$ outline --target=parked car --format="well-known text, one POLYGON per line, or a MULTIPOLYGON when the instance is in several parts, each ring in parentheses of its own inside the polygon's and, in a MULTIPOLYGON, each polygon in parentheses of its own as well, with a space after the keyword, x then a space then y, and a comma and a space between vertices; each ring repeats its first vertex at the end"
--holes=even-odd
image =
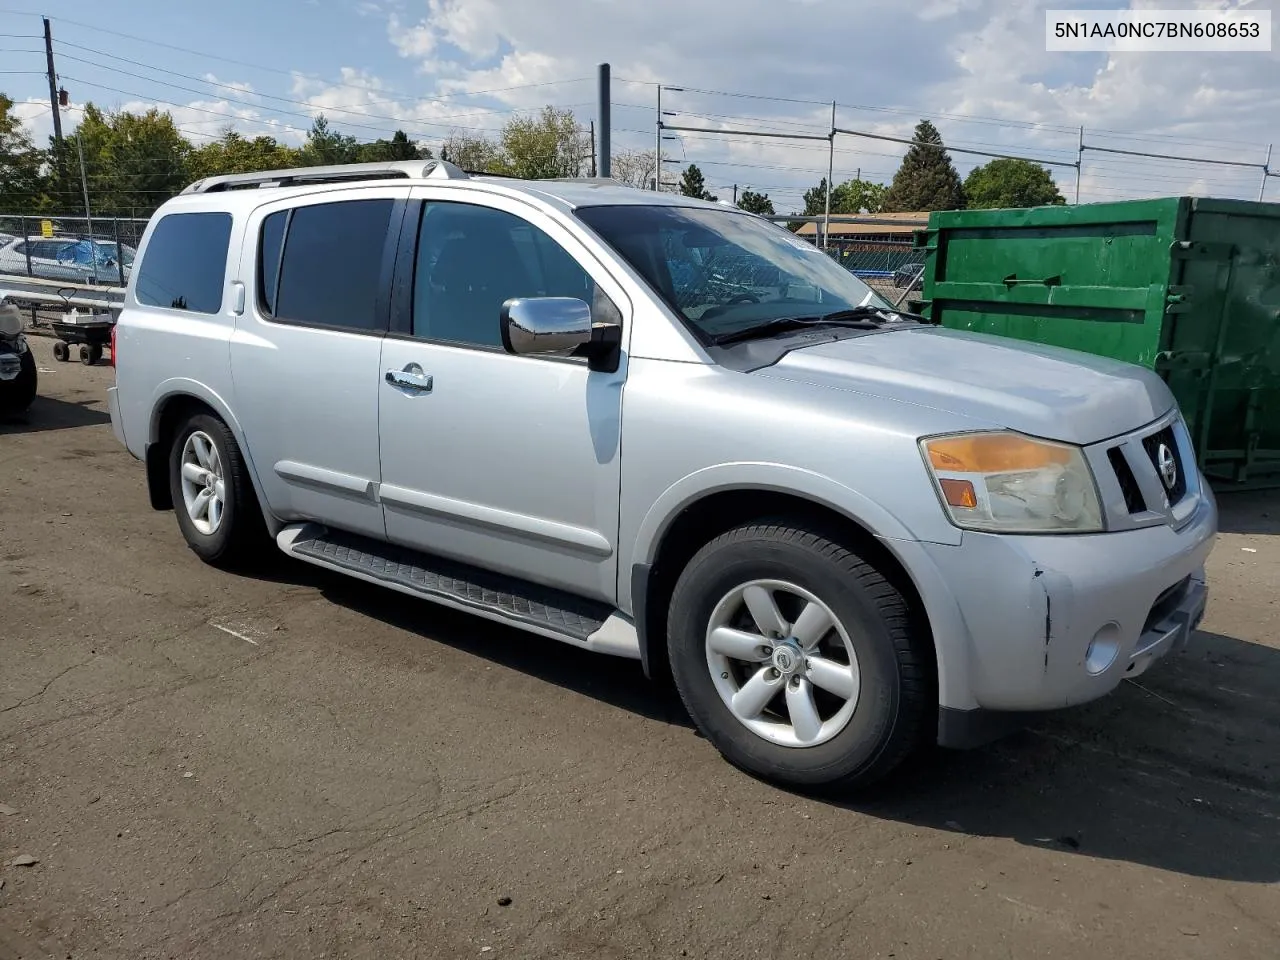
POLYGON ((731 762, 758 775, 807 787, 864 784, 886 773, 925 740, 971 746, 1027 714, 1097 699, 1185 644, 1205 608, 1204 561, 1216 536, 1217 506, 1196 468, 1191 439, 1168 389, 1154 372, 1099 357, 912 322, 821 251, 761 218, 699 200, 590 181, 535 181, 473 176, 435 160, 216 177, 193 184, 150 219, 114 336, 116 382, 107 392, 114 433, 143 464, 153 506, 171 510, 190 548, 207 563, 229 567, 260 552, 265 536, 294 558, 583 648, 638 659, 649 676, 670 672, 696 725, 731 762), (770 298, 715 282, 709 270, 673 269, 674 237, 696 263, 756 261, 753 280, 774 282, 770 298))
POLYGON ((36 395, 38 384, 38 372, 34 357, 25 339, 23 316, 18 307, 7 300, 0 299, 0 418, 22 414, 32 403, 36 395))
POLYGON ((913 291, 922 289, 924 264, 916 262, 904 264, 895 270, 893 274, 893 284, 895 288, 909 287, 913 291))
POLYGON ((90 238, 33 236, 24 238, 12 238, 0 244, 0 274, 30 275, 37 278, 103 285, 119 285, 121 274, 120 260, 123 256, 123 274, 127 283, 136 252, 133 247, 107 240, 90 238))

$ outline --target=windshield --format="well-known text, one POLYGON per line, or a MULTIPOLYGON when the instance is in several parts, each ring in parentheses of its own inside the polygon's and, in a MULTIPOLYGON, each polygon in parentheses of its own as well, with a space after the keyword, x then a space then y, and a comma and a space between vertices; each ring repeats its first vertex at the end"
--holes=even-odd
POLYGON ((580 207, 576 215, 622 256, 704 341, 784 317, 820 316, 865 305, 890 306, 868 286, 815 247, 782 227, 745 213, 695 207, 648 205, 580 207))

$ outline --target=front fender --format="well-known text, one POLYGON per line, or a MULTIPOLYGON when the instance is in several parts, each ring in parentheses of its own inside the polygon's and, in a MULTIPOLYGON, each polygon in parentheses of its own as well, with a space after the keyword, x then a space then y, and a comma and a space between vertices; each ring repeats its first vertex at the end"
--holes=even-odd
MULTIPOLYGON (((800 496, 847 516, 879 539, 915 540, 905 524, 878 503, 844 484, 816 472, 784 464, 765 462, 735 462, 706 467, 687 475, 669 486, 652 504, 638 528, 632 560, 638 563, 653 563, 663 536, 672 522, 686 507, 704 497, 718 492, 749 489, 787 493, 800 496)), ((951 527, 955 538, 944 542, 956 544, 960 543, 960 530, 951 527)))
MULTIPOLYGON (((667 488, 651 506, 640 525, 634 546, 633 565, 653 565, 664 536, 679 513, 699 500, 718 492, 756 489, 799 496, 848 518, 877 538, 902 566, 918 591, 931 627, 937 663, 940 705, 966 711, 974 707, 969 681, 969 639, 959 607, 937 565, 903 522, 879 504, 842 483, 812 471, 777 463, 759 462, 737 462, 704 468, 689 474, 667 488)), ((619 577, 622 609, 635 609, 630 577, 619 577)), ((963 533, 957 528, 949 528, 954 535, 945 545, 958 547, 963 533)))

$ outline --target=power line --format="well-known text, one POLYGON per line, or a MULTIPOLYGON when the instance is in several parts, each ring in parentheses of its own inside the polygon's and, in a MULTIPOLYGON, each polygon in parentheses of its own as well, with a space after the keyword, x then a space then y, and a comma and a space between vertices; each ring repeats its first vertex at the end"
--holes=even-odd
MULTIPOLYGON (((180 109, 203 113, 245 123, 257 122, 262 123, 270 122, 268 118, 256 118, 206 109, 190 104, 183 104, 74 77, 64 75, 65 80, 135 98, 141 101, 162 104, 180 109)), ((220 101, 243 105, 251 108, 313 121, 316 115, 274 107, 270 107, 221 96, 220 101)), ((345 126, 371 130, 381 133, 393 132, 386 127, 344 121, 345 126)), ((493 133, 500 132, 496 128, 453 126, 457 129, 493 133)), ((422 126, 416 120, 399 124, 412 129, 422 126)), ((317 108, 317 113, 322 113, 323 109, 317 108)), ((159 81, 153 81, 165 85, 159 81)))
MULTIPOLYGON (((284 69, 222 56, 162 42, 66 18, 58 17, 57 22, 71 24, 100 33, 104 33, 192 55, 293 78, 302 78, 330 86, 367 91, 366 87, 284 69)), ((402 95, 389 89, 384 92, 407 100, 445 102, 457 97, 474 97, 525 89, 571 83, 585 82, 594 78, 586 77, 527 83, 476 91, 462 91, 437 97, 402 95)))
MULTIPOLYGON (((157 72, 239 92, 256 97, 311 107, 318 107, 313 102, 245 89, 243 85, 222 82, 153 66, 77 44, 59 41, 59 46, 69 46, 157 72)), ((487 115, 517 113, 541 108, 483 109, 468 113, 437 117, 434 121, 416 120, 384 116, 338 107, 323 107, 327 111, 349 113, 375 119, 386 119, 401 123, 417 122, 426 125, 446 125, 441 121, 487 115)), ((72 55, 64 52, 60 57, 94 66, 98 68, 198 94, 206 92, 166 82, 72 55)), ((367 104, 390 104, 398 107, 402 105, 399 100, 369 97, 367 104)), ((351 88, 369 92, 374 88, 351 85, 351 88)), ((574 107, 592 105, 585 103, 568 105, 574 107)), ((417 98, 434 102, 436 98, 417 98)))

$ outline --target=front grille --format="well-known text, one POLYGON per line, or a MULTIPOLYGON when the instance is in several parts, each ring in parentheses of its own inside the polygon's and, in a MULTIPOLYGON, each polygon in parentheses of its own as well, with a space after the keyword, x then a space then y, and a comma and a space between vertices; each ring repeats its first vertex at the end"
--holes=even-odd
POLYGON ((1168 426, 1145 438, 1142 442, 1148 456, 1165 491, 1170 504, 1176 504, 1184 497, 1187 491, 1186 472, 1172 426, 1168 426), (1175 478, 1172 484, 1167 483, 1161 469, 1162 448, 1168 451, 1168 456, 1172 456, 1175 478))
POLYGON ((1120 447, 1112 447, 1107 452, 1108 458, 1114 471, 1122 492, 1126 507, 1130 514, 1146 512, 1147 506, 1137 481, 1120 447))

